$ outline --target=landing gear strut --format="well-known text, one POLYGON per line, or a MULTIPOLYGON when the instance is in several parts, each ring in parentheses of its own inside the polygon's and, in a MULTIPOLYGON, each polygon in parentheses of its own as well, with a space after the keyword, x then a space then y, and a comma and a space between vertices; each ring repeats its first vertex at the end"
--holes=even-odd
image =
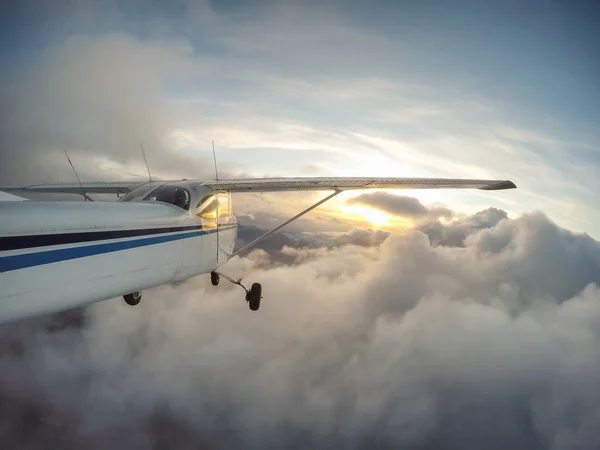
MULTIPOLYGON (((259 309, 262 296, 262 285, 254 282, 249 290, 241 283, 241 279, 235 280, 224 274, 213 271, 211 274, 211 282, 214 287, 218 285, 221 276, 234 284, 241 286, 245 290, 246 294, 245 298, 251 310, 256 311, 259 309)), ((233 253, 229 255, 229 259, 236 255, 253 247, 259 242, 278 230, 302 216, 339 194, 343 191, 335 189, 335 192, 329 195, 276 227, 272 229, 245 245, 238 249, 233 253)), ((218 239, 217 241, 217 248, 218 246, 218 239)))
POLYGON ((237 285, 241 287, 245 290, 246 294, 245 299, 249 306, 250 310, 255 311, 259 309, 262 296, 262 287, 260 283, 253 283, 249 291, 241 282, 241 278, 237 280, 231 278, 224 274, 220 274, 216 272, 211 272, 211 282, 214 286, 218 285, 221 276, 226 279, 232 283, 237 285))
POLYGON ((132 293, 123 295, 124 300, 127 304, 131 306, 135 306, 139 304, 142 298, 142 293, 140 292, 136 292, 132 293))

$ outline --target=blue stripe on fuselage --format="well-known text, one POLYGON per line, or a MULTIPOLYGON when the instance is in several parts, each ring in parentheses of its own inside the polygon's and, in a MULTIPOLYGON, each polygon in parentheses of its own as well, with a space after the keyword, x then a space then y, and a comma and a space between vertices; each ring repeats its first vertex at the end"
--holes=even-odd
POLYGON ((164 235, 153 237, 126 241, 105 243, 79 247, 75 247, 44 251, 10 256, 0 257, 0 273, 63 261, 71 260, 80 258, 147 246, 189 238, 216 232, 217 228, 213 229, 192 232, 170 235, 164 235))

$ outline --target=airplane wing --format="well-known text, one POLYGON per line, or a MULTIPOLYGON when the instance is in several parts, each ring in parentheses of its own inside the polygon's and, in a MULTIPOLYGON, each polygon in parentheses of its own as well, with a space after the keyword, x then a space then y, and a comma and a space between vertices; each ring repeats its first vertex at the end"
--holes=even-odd
POLYGON ((37 184, 31 185, 7 187, 0 187, 0 191, 7 192, 25 192, 48 193, 57 193, 80 194, 84 192, 87 194, 125 194, 138 187, 148 183, 145 181, 136 181, 126 182, 121 181, 119 182, 89 182, 80 184, 76 183, 37 184))
POLYGON ((0 191, 0 201, 27 201, 28 199, 21 197, 8 193, 0 191))
POLYGON ((293 191, 335 190, 342 191, 346 190, 369 189, 454 189, 460 188, 490 190, 500 190, 517 188, 515 184, 508 180, 455 179, 443 178, 398 178, 376 177, 318 177, 290 178, 285 177, 281 178, 261 178, 247 179, 213 180, 203 182, 202 185, 213 189, 227 190, 233 192, 260 192, 293 191))
MULTIPOLYGON (((461 179, 439 178, 400 178, 378 177, 281 177, 274 178, 225 179, 221 180, 194 180, 201 185, 216 190, 227 190, 233 193, 254 192, 301 191, 335 190, 340 191, 366 189, 475 189, 490 190, 500 190, 517 188, 513 181, 505 180, 461 179)), ((126 194, 139 187, 148 184, 176 183, 181 181, 164 181, 159 182, 137 181, 100 182, 69 183, 49 184, 40 184, 12 187, 0 187, 0 191, 11 192, 63 193, 76 194, 126 194)))

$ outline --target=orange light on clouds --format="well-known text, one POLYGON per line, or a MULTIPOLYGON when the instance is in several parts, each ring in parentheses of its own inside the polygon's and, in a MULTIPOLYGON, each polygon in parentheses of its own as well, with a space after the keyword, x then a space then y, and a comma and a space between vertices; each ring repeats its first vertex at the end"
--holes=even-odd
POLYGON ((349 205, 343 205, 339 208, 342 213, 346 214, 360 218, 369 223, 375 225, 389 225, 391 217, 390 215, 382 211, 365 206, 355 205, 347 206, 349 205))
POLYGON ((353 223, 357 225, 367 225, 384 228, 389 230, 394 229, 398 229, 405 230, 413 227, 414 225, 411 221, 405 218, 392 215, 378 209, 360 205, 350 205, 340 204, 334 209, 328 211, 331 215, 349 223, 353 223))

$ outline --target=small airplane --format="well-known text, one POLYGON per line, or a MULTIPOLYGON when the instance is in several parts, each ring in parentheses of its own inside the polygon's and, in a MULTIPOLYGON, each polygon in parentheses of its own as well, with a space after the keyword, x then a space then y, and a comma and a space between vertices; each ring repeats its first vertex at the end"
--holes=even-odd
POLYGON ((61 311, 120 296, 130 305, 138 305, 142 290, 165 284, 179 282, 201 274, 210 274, 212 285, 218 286, 221 276, 245 289, 249 310, 258 311, 262 296, 262 286, 255 282, 248 288, 217 270, 231 258, 344 191, 368 189, 412 189, 467 188, 487 190, 500 190, 517 188, 511 180, 355 177, 306 177, 302 178, 274 178, 73 183, 69 184, 43 184, 15 187, 0 187, 0 323, 61 311), (246 245, 234 251, 238 225, 232 206, 232 193, 296 191, 320 191, 332 189, 332 193, 246 245), (24 195, 31 193, 59 193, 78 194, 91 201, 89 194, 116 194, 119 199, 115 202, 33 201, 17 195, 20 191, 24 195))

